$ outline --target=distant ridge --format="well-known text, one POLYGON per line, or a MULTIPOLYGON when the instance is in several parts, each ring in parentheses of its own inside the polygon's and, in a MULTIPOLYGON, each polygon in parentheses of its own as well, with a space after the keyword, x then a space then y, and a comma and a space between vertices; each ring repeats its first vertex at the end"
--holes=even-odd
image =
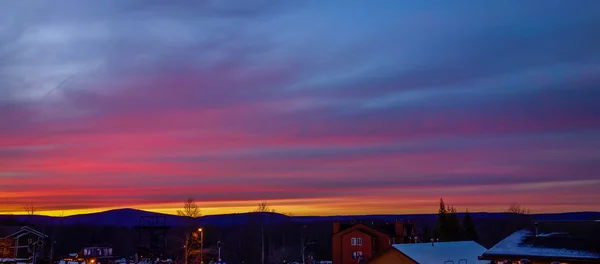
MULTIPOLYGON (((16 215, 0 215, 0 223, 12 220, 16 220, 22 222, 26 220, 34 225, 92 225, 123 226, 132 227, 138 224, 141 216, 162 216, 166 217, 167 223, 172 226, 180 226, 189 223, 187 218, 174 215, 151 212, 135 209, 118 209, 95 213, 82 214, 63 217, 16 215)), ((416 214, 394 215, 359 215, 337 216, 288 216, 277 213, 252 213, 243 213, 216 215, 209 215, 198 218, 194 220, 198 225, 209 226, 230 226, 246 224, 259 215, 264 214, 261 218, 271 224, 275 224, 287 222, 298 223, 305 223, 325 221, 375 221, 382 220, 386 221, 405 220, 432 220, 437 218, 437 214, 416 214)), ((537 214, 532 215, 535 220, 600 220, 600 212, 570 212, 568 213, 559 213, 537 214)), ((500 219, 509 217, 511 214, 502 212, 498 213, 492 213, 482 212, 480 213, 470 213, 474 219, 500 219)), ((458 213, 459 217, 462 217, 463 213, 458 213)))

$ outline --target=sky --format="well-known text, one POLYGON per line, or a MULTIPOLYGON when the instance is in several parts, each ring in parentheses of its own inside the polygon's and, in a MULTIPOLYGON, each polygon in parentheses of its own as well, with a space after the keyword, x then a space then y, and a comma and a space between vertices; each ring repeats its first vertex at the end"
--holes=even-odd
POLYGON ((264 200, 279 212, 304 215, 436 213, 440 197, 460 211, 503 211, 514 201, 535 212, 598 211, 600 200, 600 1, 509 0, 505 1, 368 1, 130 0, 6 1, 0 1, 0 213, 23 213, 24 205, 33 205, 41 215, 68 215, 117 208, 133 208, 173 214, 189 196, 198 202, 204 214, 247 212, 264 200))

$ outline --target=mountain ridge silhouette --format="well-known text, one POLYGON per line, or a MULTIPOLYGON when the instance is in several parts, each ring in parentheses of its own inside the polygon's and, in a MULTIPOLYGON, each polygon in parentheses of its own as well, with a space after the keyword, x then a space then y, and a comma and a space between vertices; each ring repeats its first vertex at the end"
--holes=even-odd
MULTIPOLYGON (((182 216, 152 212, 137 209, 127 208, 110 210, 101 212, 81 214, 62 217, 35 215, 0 215, 0 222, 8 220, 14 220, 22 222, 26 221, 33 225, 94 225, 117 226, 127 226, 132 227, 138 225, 142 216, 164 216, 168 225, 175 226, 190 225, 189 218, 182 216)), ((421 219, 431 220, 437 218, 437 214, 404 214, 354 215, 322 216, 290 216, 278 213, 270 213, 248 212, 246 213, 239 213, 202 216, 194 219, 193 223, 203 226, 213 225, 218 226, 228 226, 245 224, 251 221, 261 214, 266 215, 261 218, 268 224, 275 224, 287 222, 300 223, 307 223, 321 221, 387 221, 421 219)), ((557 220, 561 221, 570 220, 600 220, 600 212, 587 211, 585 212, 576 212, 532 214, 533 220, 557 220)), ((509 217, 514 214, 503 212, 470 212, 471 216, 476 219, 487 218, 500 219, 509 217)), ((457 213, 460 218, 465 213, 457 213)))

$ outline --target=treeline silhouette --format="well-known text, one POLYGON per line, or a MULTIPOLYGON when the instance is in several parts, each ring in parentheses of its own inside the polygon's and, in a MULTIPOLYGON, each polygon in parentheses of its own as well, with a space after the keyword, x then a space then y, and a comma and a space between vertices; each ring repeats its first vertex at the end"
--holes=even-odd
POLYGON ((487 219, 483 218, 477 219, 477 224, 468 210, 459 215, 455 206, 445 204, 443 197, 440 200, 437 218, 434 228, 431 232, 426 228, 423 233, 423 240, 427 241, 432 240, 445 242, 452 241, 475 241, 489 248, 505 237, 520 229, 529 227, 534 219, 534 216, 530 214, 531 210, 523 208, 519 204, 514 203, 509 206, 506 213, 502 219, 495 218, 487 219))
MULTIPOLYGON (((262 209, 255 211, 249 221, 243 224, 228 226, 209 225, 202 227, 204 234, 204 259, 217 258, 216 241, 221 241, 221 257, 231 263, 279 263, 302 260, 303 246, 305 255, 312 255, 318 260, 331 260, 332 220, 317 220, 307 223, 293 222, 291 216, 288 221, 268 221, 273 217, 282 218, 263 203, 262 209)), ((437 239, 441 241, 474 240, 488 248, 515 231, 528 226, 533 219, 532 215, 521 212, 512 212, 489 218, 474 218, 468 213, 459 213, 451 206, 447 206, 440 199, 440 208, 437 219, 430 217, 421 217, 406 219, 414 222, 421 235, 421 241, 426 243, 431 239, 437 239)), ((54 248, 54 258, 65 257, 80 250, 85 246, 111 246, 115 255, 129 257, 135 255, 138 232, 134 227, 85 225, 30 225, 27 220, 21 221, 11 218, 2 218, 0 225, 29 225, 45 233, 55 241, 54 248)), ((166 257, 183 262, 185 254, 184 246, 187 233, 199 227, 197 226, 172 226, 167 235, 166 257)), ((362 217, 360 222, 382 222, 381 218, 371 220, 362 217)))
MULTIPOLYGON (((75 225, 60 225, 32 226, 26 222, 2 221, 0 225, 29 225, 53 238, 55 242, 54 255, 57 258, 65 257, 80 250, 85 246, 111 246, 115 255, 126 257, 132 257, 136 252, 136 245, 139 231, 131 227, 111 226, 75 225)), ((281 263, 285 260, 301 260, 301 236, 309 236, 314 243, 308 245, 307 253, 321 259, 330 259, 331 251, 331 222, 325 221, 305 224, 291 223, 263 226, 265 259, 265 263, 281 263)), ((221 257, 231 263, 261 263, 261 236, 259 218, 257 214, 256 220, 243 225, 225 227, 221 226, 206 226, 202 227, 204 233, 204 259, 217 258, 217 253, 216 247, 217 241, 221 241, 221 257)), ((167 244, 166 257, 183 262, 184 250, 184 235, 190 228, 183 226, 172 226, 167 234, 167 244)), ((269 217, 264 215, 260 218, 269 217)))

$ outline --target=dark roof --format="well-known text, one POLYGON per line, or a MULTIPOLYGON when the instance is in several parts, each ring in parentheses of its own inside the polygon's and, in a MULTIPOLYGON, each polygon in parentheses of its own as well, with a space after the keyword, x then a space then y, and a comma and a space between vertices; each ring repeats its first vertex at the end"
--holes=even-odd
POLYGON ((505 256, 533 257, 563 259, 589 259, 600 260, 600 221, 546 221, 542 222, 536 222, 533 227, 527 229, 519 230, 506 238, 484 253, 482 257, 505 256))
POLYGON ((39 231, 30 227, 26 226, 0 226, 0 238, 5 238, 12 235, 18 235, 26 233, 31 233, 37 235, 41 237, 46 237, 48 236, 39 231))
POLYGON ((393 222, 377 221, 353 221, 355 222, 340 223, 340 232, 352 227, 357 224, 362 224, 379 232, 386 234, 391 237, 395 236, 395 223, 393 222))

